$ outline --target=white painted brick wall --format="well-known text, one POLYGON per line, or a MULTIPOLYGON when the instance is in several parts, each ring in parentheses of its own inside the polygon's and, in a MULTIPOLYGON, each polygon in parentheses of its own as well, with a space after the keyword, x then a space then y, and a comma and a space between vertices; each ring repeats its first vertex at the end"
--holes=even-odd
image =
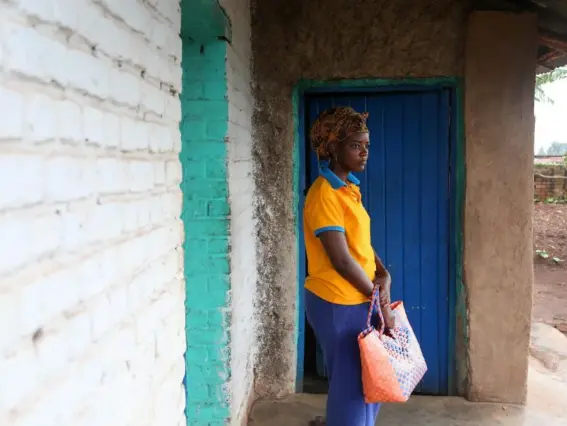
POLYGON ((256 361, 258 340, 256 336, 258 318, 256 317, 255 300, 257 280, 256 259, 256 230, 257 222, 254 216, 255 185, 253 174, 252 139, 252 126, 251 122, 254 102, 251 87, 251 67, 252 53, 251 49, 250 8, 249 0, 224 0, 222 4, 232 21, 232 43, 227 46, 227 71, 229 110, 228 145, 228 166, 231 221, 231 280, 232 302, 231 359, 232 380, 230 385, 231 395, 231 425, 245 424, 249 406, 254 398, 254 369, 256 361))
POLYGON ((180 10, 177 0, 4 0, 0 5, 0 228, 0 426, 75 426, 184 425, 184 284, 182 278, 182 240, 179 148, 179 93, 181 82, 180 10))

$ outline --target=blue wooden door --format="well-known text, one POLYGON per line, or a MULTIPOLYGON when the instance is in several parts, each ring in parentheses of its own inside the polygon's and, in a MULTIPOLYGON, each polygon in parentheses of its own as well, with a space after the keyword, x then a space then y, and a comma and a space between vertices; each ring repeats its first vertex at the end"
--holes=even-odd
MULTIPOLYGON (((371 143, 369 161, 365 172, 357 175, 360 180, 364 203, 370 215, 373 245, 393 276, 392 300, 403 300, 410 321, 421 344, 429 369, 417 392, 435 395, 448 395, 449 369, 449 321, 449 257, 450 161, 449 157, 450 93, 447 89, 430 91, 393 93, 314 95, 306 98, 307 129, 321 111, 332 106, 349 105, 359 111, 368 111, 371 143)), ((309 182, 318 176, 316 157, 310 152, 309 182)))

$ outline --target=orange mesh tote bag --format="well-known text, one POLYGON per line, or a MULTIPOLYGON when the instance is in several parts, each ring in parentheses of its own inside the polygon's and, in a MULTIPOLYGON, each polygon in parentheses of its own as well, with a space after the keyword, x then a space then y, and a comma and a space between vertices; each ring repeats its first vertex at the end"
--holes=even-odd
POLYGON ((367 320, 367 328, 359 334, 358 339, 361 356, 363 391, 366 403, 381 403, 406 402, 428 369, 417 339, 409 322, 402 301, 394 302, 391 306, 396 318, 396 326, 386 334, 385 332, 384 319, 380 308, 375 309, 379 313, 380 323, 379 329, 372 327, 371 317, 378 300, 378 287, 376 287, 372 297, 367 320))

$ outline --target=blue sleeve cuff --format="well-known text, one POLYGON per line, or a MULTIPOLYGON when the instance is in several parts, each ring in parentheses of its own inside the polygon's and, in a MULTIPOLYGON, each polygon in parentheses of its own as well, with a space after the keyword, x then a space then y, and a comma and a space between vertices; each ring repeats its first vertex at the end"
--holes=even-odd
POLYGON ((345 229, 343 227, 339 226, 326 226, 328 227, 323 227, 316 230, 315 231, 315 236, 317 237, 321 234, 328 231, 336 231, 345 233, 345 229))

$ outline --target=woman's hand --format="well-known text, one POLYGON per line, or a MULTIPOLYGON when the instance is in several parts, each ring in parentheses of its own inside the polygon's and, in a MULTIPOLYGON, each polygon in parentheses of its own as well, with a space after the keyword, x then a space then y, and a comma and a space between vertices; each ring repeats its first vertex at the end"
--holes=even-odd
POLYGON ((384 324, 386 331, 394 328, 396 324, 396 318, 394 313, 388 304, 387 306, 382 307, 382 312, 384 319, 384 324))
POLYGON ((391 279, 390 274, 386 271, 385 275, 381 276, 376 276, 373 282, 374 285, 379 287, 380 305, 382 307, 386 306, 391 304, 391 298, 390 294, 391 284, 391 279))

